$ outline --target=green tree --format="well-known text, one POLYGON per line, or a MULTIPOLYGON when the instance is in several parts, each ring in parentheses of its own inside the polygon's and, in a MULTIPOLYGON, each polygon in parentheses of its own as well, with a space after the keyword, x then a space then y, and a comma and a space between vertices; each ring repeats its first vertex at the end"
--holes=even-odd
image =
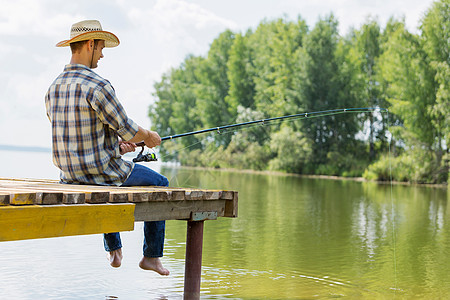
MULTIPOLYGON (((435 102, 429 109, 433 124, 436 129, 437 153, 437 159, 439 164, 442 159, 444 150, 448 151, 448 147, 450 143, 450 62, 450 0, 435 1, 427 12, 420 27, 422 31, 421 39, 430 67, 435 75, 434 79, 436 86, 435 102)), ((448 162, 446 167, 448 168, 448 162)))
MULTIPOLYGON (((358 96, 365 107, 388 108, 388 104, 383 97, 383 92, 380 83, 377 65, 378 59, 381 54, 381 45, 382 37, 380 27, 377 21, 369 18, 366 23, 362 25, 361 30, 354 30, 351 43, 352 47, 350 51, 355 58, 360 70, 358 78, 359 82, 360 92, 358 96)), ((387 125, 384 117, 372 113, 366 115, 362 121, 368 122, 368 129, 369 153, 371 161, 374 161, 376 154, 375 144, 378 139, 383 145, 380 150, 382 151, 386 149, 387 144, 385 140, 387 125)))
MULTIPOLYGON (((153 125, 153 129, 157 131, 162 136, 167 136, 195 130, 202 126, 201 121, 198 115, 200 113, 195 109, 197 100, 195 92, 195 88, 199 83, 199 69, 204 59, 200 57, 188 56, 180 67, 172 70, 168 73, 164 75, 162 81, 154 85, 155 91, 154 95, 157 99, 154 105, 150 106, 150 111, 149 116, 153 125)), ((177 159, 177 153, 179 148, 189 147, 192 149, 197 149, 201 147, 197 136, 190 136, 171 142, 166 142, 161 149, 161 155, 167 159, 177 159)))
MULTIPOLYGON (((340 42, 337 28, 338 22, 332 15, 324 19, 319 20, 311 32, 305 37, 304 46, 304 54, 301 58, 302 70, 300 81, 300 89, 302 93, 302 100, 307 112, 323 111, 340 108, 354 107, 356 98, 352 90, 352 78, 355 70, 354 66, 349 66, 347 55, 347 45, 340 42)), ((311 162, 310 172, 314 172, 321 165, 334 164, 328 158, 328 153, 339 151, 344 152, 351 150, 355 135, 358 131, 357 115, 346 115, 345 117, 339 116, 332 116, 312 119, 304 121, 304 131, 306 135, 313 143, 313 150, 314 156, 311 162)), ((337 169, 328 168, 331 173, 338 173, 337 169)))
MULTIPOLYGON (((227 74, 228 67, 227 66, 230 50, 234 42, 235 34, 228 30, 221 34, 212 43, 207 57, 201 65, 200 76, 200 83, 196 88, 195 94, 197 98, 196 108, 200 119, 205 127, 214 127, 228 124, 233 121, 233 117, 230 113, 229 106, 225 99, 228 95, 229 85, 227 74)), ((230 140, 229 135, 216 135, 215 140, 217 144, 226 146, 230 140)))
POLYGON ((229 92, 225 99, 229 107, 231 116, 237 117, 237 107, 240 105, 246 108, 254 108, 254 92, 255 85, 252 78, 250 68, 251 70, 252 59, 250 51, 247 45, 247 39, 240 34, 237 34, 230 50, 228 63, 227 64, 228 70, 227 75, 229 82, 229 92))
POLYGON ((432 83, 430 83, 430 70, 426 62, 425 54, 420 45, 418 36, 410 33, 406 29, 403 22, 390 36, 388 40, 384 45, 384 52, 380 59, 380 69, 384 78, 388 84, 387 93, 389 97, 389 101, 392 105, 391 111, 402 118, 404 127, 398 128, 402 138, 411 141, 415 140, 430 148, 433 143, 434 135, 430 115, 428 111, 428 106, 434 102, 433 89, 432 83))
POLYGON ((254 34, 249 37, 249 42, 254 59, 252 64, 255 87, 255 97, 256 109, 262 112, 268 117, 273 117, 283 115, 296 113, 301 110, 300 95, 296 79, 299 72, 299 60, 303 39, 307 32, 307 27, 305 22, 299 17, 297 22, 288 22, 282 19, 271 22, 263 21, 258 27, 254 34))
POLYGON ((164 73, 160 82, 156 82, 154 85, 155 91, 153 95, 157 100, 149 107, 149 117, 151 121, 151 124, 153 124, 152 129, 158 132, 161 136, 172 135, 174 134, 173 130, 170 125, 169 120, 173 113, 172 104, 174 103, 174 99, 171 92, 172 86, 170 76, 164 73))
POLYGON ((426 34, 422 37, 411 33, 407 31, 403 22, 397 22, 397 24, 389 26, 392 30, 383 46, 384 50, 380 58, 379 66, 385 81, 386 91, 388 99, 392 106, 391 111, 399 117, 401 122, 391 128, 391 132, 403 143, 405 151, 404 156, 414 153, 414 156, 423 158, 420 166, 410 165, 409 168, 416 170, 409 172, 415 176, 409 180, 421 182, 439 182, 447 180, 448 168, 442 166, 443 125, 445 118, 440 111, 436 113, 435 108, 439 105, 437 99, 437 91, 439 91, 439 83, 436 79, 437 71, 433 67, 436 63, 431 60, 430 42, 427 46, 426 34))
POLYGON ((269 164, 269 169, 274 170, 280 170, 292 173, 303 173, 303 169, 312 156, 312 152, 311 141, 306 138, 300 131, 294 131, 290 126, 282 126, 281 130, 273 134, 270 145, 271 151, 275 153, 276 157, 271 160, 269 164))

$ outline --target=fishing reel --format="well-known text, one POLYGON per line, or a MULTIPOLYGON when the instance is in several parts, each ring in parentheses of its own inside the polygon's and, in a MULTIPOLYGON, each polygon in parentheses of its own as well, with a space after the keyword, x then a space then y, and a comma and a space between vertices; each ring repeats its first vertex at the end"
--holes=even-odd
POLYGON ((140 152, 133 160, 133 162, 146 162, 157 161, 157 158, 155 153, 153 152, 149 152, 145 154, 143 154, 144 150, 144 146, 142 146, 142 148, 140 152))

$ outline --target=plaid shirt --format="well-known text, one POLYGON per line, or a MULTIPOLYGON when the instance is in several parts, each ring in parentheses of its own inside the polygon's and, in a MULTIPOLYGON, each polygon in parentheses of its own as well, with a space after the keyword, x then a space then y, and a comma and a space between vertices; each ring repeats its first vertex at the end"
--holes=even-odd
POLYGON ((131 162, 122 160, 118 142, 119 135, 125 142, 134 137, 138 130, 137 124, 127 116, 125 111, 119 102, 110 83, 84 65, 77 64, 75 65, 66 65, 63 71, 51 85, 45 97, 47 115, 52 125, 52 134, 53 162, 61 171, 61 181, 65 183, 82 183, 104 185, 121 185, 128 177, 135 165, 131 162))

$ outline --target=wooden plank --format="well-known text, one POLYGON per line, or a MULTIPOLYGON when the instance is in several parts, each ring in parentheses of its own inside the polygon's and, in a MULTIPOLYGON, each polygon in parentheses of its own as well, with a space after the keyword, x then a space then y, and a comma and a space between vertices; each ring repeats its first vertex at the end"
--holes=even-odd
POLYGON ((153 192, 154 194, 154 201, 176 201, 185 200, 185 190, 169 187, 151 186, 153 187, 143 186, 137 186, 132 188, 148 190, 150 187, 153 192))
POLYGON ((227 200, 225 206, 225 210, 224 217, 229 217, 236 218, 238 215, 238 192, 233 192, 233 196, 232 200, 227 200))
POLYGON ((205 196, 205 200, 212 200, 221 199, 222 191, 212 190, 208 190, 204 192, 205 196))
POLYGON ((204 189, 180 188, 182 187, 154 187, 155 189, 166 190, 171 191, 173 195, 171 200, 184 200, 182 199, 191 200, 208 200, 229 199, 233 199, 233 192, 231 191, 214 190, 204 189), (183 193, 185 194, 185 198, 182 197, 183 193), (174 196, 175 192, 177 194, 174 196))
POLYGON ((63 200, 63 196, 64 196, 62 192, 54 190, 49 190, 41 188, 36 188, 30 189, 30 188, 13 185, 4 185, 4 184, 0 186, 0 189, 8 191, 14 190, 15 191, 21 191, 27 193, 34 193, 36 194, 36 198, 33 204, 49 204, 47 205, 56 204, 61 204, 63 200))
POLYGON ((62 204, 82 204, 86 203, 86 196, 84 193, 68 192, 63 192, 63 199, 62 204))
POLYGON ((186 197, 186 198, 190 200, 211 200, 226 199, 226 195, 225 194, 225 199, 223 195, 224 191, 220 190, 215 190, 195 189, 183 189, 187 192, 185 193, 190 195, 186 197))
POLYGON ((12 205, 31 205, 35 203, 36 201, 36 193, 31 191, 26 191, 18 189, 4 188, 0 187, 0 192, 9 194, 9 204, 12 205))
POLYGON ((171 220, 185 220, 190 219, 192 212, 217 212, 217 217, 223 217, 225 213, 225 209, 227 200, 187 200, 183 201, 170 201, 150 202, 136 203, 135 212, 135 221, 148 221, 171 220))
POLYGON ((112 191, 116 191, 126 190, 135 197, 136 195, 138 200, 128 200, 134 203, 140 202, 155 201, 167 201, 176 200, 176 201, 185 199, 185 190, 175 190, 169 187, 151 186, 127 186, 125 187, 112 187, 112 191), (148 198, 147 200, 146 195, 148 198))
POLYGON ((79 192, 84 193, 85 197, 85 203, 94 204, 99 204, 106 203, 108 202, 110 197, 110 193, 106 191, 102 192, 98 191, 94 192, 82 191, 74 189, 73 191, 75 192, 79 192))
POLYGON ((186 200, 185 199, 185 191, 176 190, 172 190, 171 193, 171 200, 176 201, 186 200))
POLYGON ((12 188, 13 189, 26 191, 30 192, 36 192, 36 204, 50 205, 57 204, 81 204, 85 203, 85 193, 78 191, 61 191, 61 189, 55 188, 48 188, 44 186, 15 185, 2 183, 0 185, 0 189, 8 190, 12 188))
POLYGON ((122 192, 110 191, 109 193, 109 197, 107 201, 107 202, 114 203, 127 203, 132 198, 131 194, 130 194, 126 192, 122 192))
POLYGON ((130 192, 131 195, 128 202, 137 203, 152 201, 152 194, 147 192, 139 192, 141 193, 134 192, 130 192))
POLYGON ((233 191, 222 191, 222 194, 220 199, 231 200, 235 199, 234 198, 234 196, 235 192, 233 191))
POLYGON ((35 204, 42 205, 47 205, 62 204, 63 198, 63 194, 62 192, 48 191, 40 191, 35 194, 37 195, 35 204))
MULTIPOLYGON (((55 183, 45 183, 39 182, 35 183, 15 181, 4 181, 0 181, 0 187, 13 187, 15 186, 32 190, 48 191, 49 193, 52 191, 57 192, 61 192, 66 195, 63 198, 62 203, 66 204, 81 203, 83 202, 95 204, 110 202, 115 203, 121 203, 132 202, 134 201, 129 201, 131 197, 130 193, 125 190, 118 190, 113 187, 96 186, 86 185, 74 185, 55 183), (81 193, 86 196, 81 197, 81 193)), ((142 196, 139 198, 134 198, 142 201, 148 198, 142 196)), ((49 204, 57 204, 55 203, 46 203, 49 204)), ((39 201, 37 204, 41 204, 39 201)))
POLYGON ((36 186, 22 185, 16 184, 14 185, 2 183, 0 185, 0 191, 5 191, 11 193, 15 192, 16 198, 10 197, 10 204, 15 205, 21 205, 42 204, 42 197, 50 199, 48 200, 43 200, 50 204, 56 204, 55 201, 60 201, 57 203, 63 203, 67 204, 76 203, 91 203, 96 204, 108 202, 110 194, 105 188, 101 191, 96 190, 92 191, 83 190, 69 187, 68 188, 61 184, 56 184, 59 186, 44 185, 36 186), (63 195, 55 196, 50 195, 58 193, 63 195), (50 198, 57 197, 55 200, 50 198), (82 193, 85 196, 81 196, 82 193), (64 198, 64 193, 66 194, 64 198))
POLYGON ((9 205, 10 199, 10 194, 5 192, 0 192, 0 206, 9 205))
POLYGON ((73 205, 50 205, 42 206, 38 205, 22 206, 4 206, 0 207, 0 241, 7 241, 42 238, 91 234, 125 231, 134 230, 134 204, 87 204, 79 205, 75 204, 73 205))
MULTIPOLYGON (((118 187, 121 188, 126 188, 135 193, 138 191, 144 191, 149 192, 150 196, 148 201, 176 201, 185 200, 185 190, 170 187, 148 186, 133 186, 131 187, 118 187)), ((144 200, 140 202, 145 202, 144 200)))
MULTIPOLYGON (((188 200, 216 200, 221 199, 221 195, 222 191, 220 190, 216 190, 196 189, 188 188, 172 187, 168 188, 173 191, 172 192, 172 193, 177 192, 184 192, 185 194, 185 199, 188 200)), ((172 200, 182 200, 177 198, 173 197, 172 196, 172 200)))

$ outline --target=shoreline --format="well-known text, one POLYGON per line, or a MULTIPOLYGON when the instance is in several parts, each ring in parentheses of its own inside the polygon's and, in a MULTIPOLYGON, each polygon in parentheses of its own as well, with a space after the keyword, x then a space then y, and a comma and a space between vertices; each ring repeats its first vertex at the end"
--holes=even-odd
POLYGON ((449 186, 446 184, 425 184, 416 183, 393 181, 375 181, 367 180, 362 177, 348 177, 329 175, 313 175, 301 174, 289 173, 278 171, 265 171, 246 169, 222 168, 200 167, 179 165, 175 166, 171 163, 162 163, 165 165, 172 167, 187 169, 202 170, 240 173, 251 174, 269 175, 282 176, 289 176, 296 177, 317 179, 338 180, 345 180, 359 182, 364 182, 382 184, 386 185, 389 184, 401 185, 415 187, 429 187, 436 188, 445 189, 449 186))

